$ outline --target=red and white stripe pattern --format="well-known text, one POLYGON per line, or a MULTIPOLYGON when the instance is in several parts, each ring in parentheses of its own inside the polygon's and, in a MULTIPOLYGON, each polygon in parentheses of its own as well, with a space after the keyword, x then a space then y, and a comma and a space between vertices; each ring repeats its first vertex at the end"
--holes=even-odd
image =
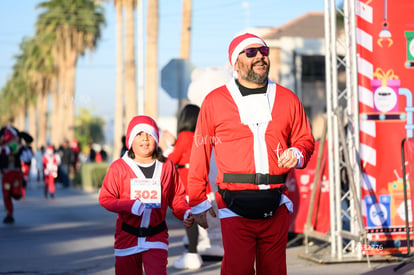
MULTIPOLYGON (((363 120, 363 114, 373 112, 374 107, 373 98, 373 93, 371 85, 374 70, 373 57, 374 38, 371 32, 373 21, 373 7, 358 0, 356 4, 357 25, 356 29, 358 65, 358 87, 360 115, 360 140, 360 155, 362 163, 362 196, 366 195, 371 192, 375 192, 376 188, 376 179, 375 175, 377 154, 375 145, 376 135, 376 122, 371 120, 363 120)), ((363 215, 366 216, 366 210, 364 200, 362 200, 362 205, 363 215)))

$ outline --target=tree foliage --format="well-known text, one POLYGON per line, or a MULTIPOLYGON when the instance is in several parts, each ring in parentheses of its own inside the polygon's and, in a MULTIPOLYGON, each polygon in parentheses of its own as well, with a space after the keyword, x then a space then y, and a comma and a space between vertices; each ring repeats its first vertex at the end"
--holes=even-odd
POLYGON ((92 115, 88 109, 84 108, 79 108, 79 113, 75 118, 75 130, 74 128, 75 137, 78 141, 81 148, 88 148, 88 145, 94 143, 105 143, 104 130, 105 122, 103 118, 92 115))

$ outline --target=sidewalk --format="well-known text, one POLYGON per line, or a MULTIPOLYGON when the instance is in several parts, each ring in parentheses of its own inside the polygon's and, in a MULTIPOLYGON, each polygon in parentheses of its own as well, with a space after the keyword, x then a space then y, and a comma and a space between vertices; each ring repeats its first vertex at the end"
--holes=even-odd
MULTIPOLYGON (((44 199, 43 190, 40 183, 30 184, 25 200, 14 201, 15 211, 15 224, 11 225, 0 224, 0 274, 114 274, 113 235, 116 215, 105 210, 97 202, 98 193, 86 193, 76 189, 70 188, 65 189, 58 186, 55 199, 44 199)), ((371 269, 366 262, 334 264, 320 264, 298 257, 298 253, 304 253, 304 247, 300 245, 287 249, 287 256, 288 274, 414 274, 414 263, 409 263, 397 272, 392 271, 399 264, 396 262, 371 262, 371 269)), ((201 269, 194 271, 175 270, 171 264, 185 251, 181 240, 185 233, 182 223, 169 215, 167 222, 169 227, 170 239, 168 274, 182 275, 187 274, 200 274, 207 275, 220 274, 221 261, 205 261, 201 269)), ((0 216, 2 220, 5 215, 3 203, 0 207, 0 216)))

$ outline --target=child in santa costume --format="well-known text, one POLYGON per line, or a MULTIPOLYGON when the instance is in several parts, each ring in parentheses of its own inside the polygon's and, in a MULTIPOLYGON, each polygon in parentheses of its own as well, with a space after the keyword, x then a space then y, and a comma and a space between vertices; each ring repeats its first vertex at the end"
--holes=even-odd
POLYGON ((194 221, 188 204, 186 200, 184 186, 172 161, 164 158, 158 148, 159 132, 156 122, 148 116, 134 116, 128 126, 126 136, 126 145, 128 150, 122 157, 111 164, 105 177, 99 195, 99 203, 107 210, 118 214, 115 232, 115 274, 143 274, 143 268, 146 275, 158 275, 167 274, 166 270, 168 262, 168 231, 166 223, 167 208, 170 207, 176 218, 183 221, 184 226, 191 227, 194 221))
POLYGON ((58 175, 59 157, 55 154, 53 146, 48 146, 46 149, 42 162, 43 162, 44 173, 44 184, 45 182, 44 190, 44 194, 45 198, 48 198, 49 193, 51 198, 54 198, 55 190, 55 179, 56 179, 58 175))
POLYGON ((270 65, 269 50, 264 40, 255 35, 247 33, 234 37, 229 47, 229 59, 236 76, 226 84, 217 88, 207 95, 202 104, 199 116, 191 153, 188 183, 189 202, 196 222, 206 229, 208 227, 207 214, 216 215, 207 197, 210 161, 213 148, 215 160, 218 168, 216 182, 218 189, 216 197, 221 224, 224 253, 221 269, 221 275, 238 274, 287 274, 286 261, 286 251, 289 223, 289 214, 294 208, 287 196, 287 188, 284 188, 287 174, 291 168, 303 168, 311 157, 314 149, 314 140, 309 123, 302 105, 296 95, 291 91, 268 79, 270 65))
POLYGON ((20 158, 23 150, 18 130, 11 126, 4 126, 0 131, 0 161, 1 181, 4 204, 7 214, 2 223, 9 224, 15 223, 13 215, 14 214, 13 199, 19 200, 22 196, 23 182, 23 176, 21 162, 20 158))
MULTIPOLYGON (((172 149, 168 156, 169 159, 173 161, 182 181, 187 189, 187 181, 192 142, 194 138, 194 134, 197 120, 200 108, 196 105, 188 104, 181 110, 177 123, 177 138, 167 131, 164 131, 162 138, 168 137, 168 142, 172 145, 172 149)), ((186 234, 188 241, 188 245, 187 250, 181 257, 174 261, 173 266, 178 269, 199 269, 203 262, 201 256, 198 254, 197 249, 199 234, 198 225, 194 224, 191 228, 186 228, 186 234)))

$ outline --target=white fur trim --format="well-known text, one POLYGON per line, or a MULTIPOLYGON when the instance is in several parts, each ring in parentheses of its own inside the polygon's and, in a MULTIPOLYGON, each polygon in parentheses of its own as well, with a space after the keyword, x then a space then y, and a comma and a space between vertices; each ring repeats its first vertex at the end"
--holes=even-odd
POLYGON ((247 46, 253 44, 260 44, 264 46, 266 46, 265 42, 262 39, 258 38, 251 37, 244 40, 236 46, 232 53, 231 60, 231 65, 234 67, 236 61, 241 51, 247 46))
POLYGON ((136 200, 133 205, 131 210, 132 214, 136 215, 141 216, 145 208, 145 206, 140 200, 136 200))
POLYGON ((200 214, 208 210, 212 207, 212 204, 207 200, 204 201, 192 207, 191 208, 191 212, 194 214, 200 214))
POLYGON ((295 156, 298 160, 298 162, 296 166, 293 168, 302 168, 303 164, 303 155, 298 148, 294 147, 289 148, 287 149, 291 151, 295 154, 295 156))
POLYGON ((141 132, 145 132, 149 134, 155 139, 157 145, 159 141, 157 133, 155 129, 151 126, 147 124, 138 124, 132 129, 130 134, 129 137, 128 144, 128 148, 131 148, 132 143, 136 135, 141 132))

